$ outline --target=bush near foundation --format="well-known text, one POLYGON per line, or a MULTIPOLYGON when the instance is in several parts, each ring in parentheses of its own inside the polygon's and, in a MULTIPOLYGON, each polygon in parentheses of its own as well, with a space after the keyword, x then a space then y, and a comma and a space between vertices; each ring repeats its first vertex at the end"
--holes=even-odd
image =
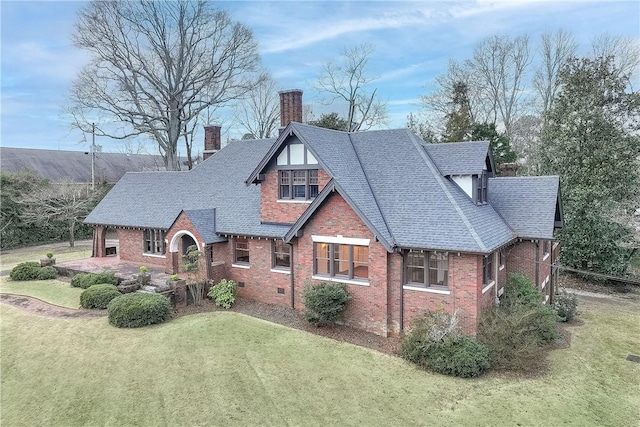
POLYGON ((10 277, 12 280, 19 281, 36 280, 41 268, 40 263, 36 262, 23 262, 14 267, 10 273, 10 277))
POLYGON ((353 297, 346 291, 344 284, 336 283, 322 283, 317 285, 306 285, 303 291, 303 295, 305 307, 304 316, 306 320, 317 326, 321 326, 333 323, 345 309, 348 301, 353 297))
POLYGON ((526 370, 537 365, 544 354, 546 345, 558 337, 556 321, 557 316, 553 308, 542 303, 544 296, 527 277, 518 274, 510 275, 505 289, 505 293, 499 305, 485 308, 480 318, 478 329, 478 340, 488 347, 491 365, 500 368, 510 370, 526 370))
POLYGON ((577 316, 578 312, 577 308, 578 306, 578 301, 576 295, 568 293, 563 290, 562 292, 554 297, 554 308, 558 317, 558 321, 563 322, 570 322, 577 316))
POLYGON ((108 284, 98 284, 89 287, 80 294, 80 303, 81 307, 91 309, 106 309, 109 303, 115 298, 122 295, 114 285, 108 284))
POLYGON ((57 276, 57 271, 54 267, 50 266, 44 266, 46 267, 41 267, 39 273, 38 271, 37 279, 40 280, 44 280, 55 279, 57 276))
POLYGON ((161 323, 169 319, 171 305, 169 299, 162 295, 150 293, 131 293, 118 296, 111 301, 107 306, 109 322, 116 327, 125 327, 132 328, 161 323))
POLYGON ((490 368, 489 354, 487 347, 473 339, 460 335, 457 326, 457 317, 455 313, 451 315, 441 310, 433 312, 427 312, 424 317, 415 321, 410 332, 403 340, 401 348, 401 354, 404 359, 416 364, 421 368, 442 374, 466 378, 479 376, 490 368))
POLYGON ((236 282, 232 280, 223 279, 219 282, 211 287, 207 295, 213 300, 216 306, 220 306, 226 309, 231 308, 235 301, 236 282))
POLYGON ((81 273, 77 274, 72 278, 71 282, 71 286, 74 287, 85 289, 97 284, 109 284, 116 285, 118 284, 118 280, 113 273, 104 272, 102 273, 81 273))

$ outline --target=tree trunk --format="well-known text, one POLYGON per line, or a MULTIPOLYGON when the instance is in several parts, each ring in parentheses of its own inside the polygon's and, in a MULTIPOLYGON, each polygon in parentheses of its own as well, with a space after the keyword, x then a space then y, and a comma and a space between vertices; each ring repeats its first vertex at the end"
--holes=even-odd
POLYGON ((69 239, 70 247, 74 247, 75 241, 74 237, 75 231, 75 220, 71 220, 69 226, 69 239))

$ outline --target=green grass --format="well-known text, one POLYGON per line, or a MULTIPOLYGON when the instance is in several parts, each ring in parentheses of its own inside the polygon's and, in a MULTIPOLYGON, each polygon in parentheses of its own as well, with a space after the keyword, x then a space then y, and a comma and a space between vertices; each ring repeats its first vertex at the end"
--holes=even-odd
POLYGON ((31 296, 56 305, 77 309, 80 305, 80 295, 84 289, 70 287, 69 283, 56 280, 14 281, 3 275, 0 279, 0 292, 21 295, 31 296))
POLYGON ((49 251, 53 252, 56 262, 61 262, 87 258, 91 257, 92 247, 90 241, 78 241, 73 248, 68 246, 68 242, 55 243, 16 249, 8 250, 0 252, 0 270, 4 274, 8 275, 12 268, 20 263, 28 261, 38 261, 42 258, 45 258, 45 254, 49 251))
POLYGON ((587 300, 581 307, 584 325, 572 327, 572 348, 552 352, 550 373, 542 377, 526 379, 493 375, 467 381, 419 371, 401 359, 230 312, 215 312, 183 317, 161 325, 137 329, 115 329, 105 319, 53 319, 28 314, 16 308, 0 304, 1 386, 1 425, 14 426, 138 425, 146 426, 241 425, 600 425, 625 426, 638 425, 640 402, 640 364, 623 360, 628 353, 640 354, 640 305, 633 301, 622 304, 587 300))

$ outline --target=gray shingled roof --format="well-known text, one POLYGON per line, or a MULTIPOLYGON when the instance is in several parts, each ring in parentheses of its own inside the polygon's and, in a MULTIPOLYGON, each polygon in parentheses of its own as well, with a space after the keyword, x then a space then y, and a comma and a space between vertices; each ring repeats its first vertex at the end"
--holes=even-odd
MULTIPOLYGON (((82 183, 91 183, 91 153, 80 151, 72 151, 0 147, 0 169, 7 173, 16 173, 25 169, 33 171, 42 178, 55 182, 69 180, 82 183)), ((115 183, 127 172, 165 170, 162 158, 157 156, 139 154, 103 153, 96 153, 94 177, 97 183, 115 183)))
MULTIPOLYGON (((478 206, 446 175, 453 174, 477 174, 481 172, 488 152, 488 142, 444 144, 434 149, 406 129, 373 131, 357 133, 340 132, 292 122, 277 140, 245 141, 233 142, 190 172, 128 173, 86 219, 86 223, 168 229, 183 209, 204 237, 214 242, 214 236, 247 235, 281 238, 302 227, 322 201, 320 196, 295 225, 260 223, 260 185, 253 184, 270 165, 273 158, 292 133, 301 140, 318 160, 319 164, 331 177, 331 188, 340 193, 389 251, 397 247, 488 253, 518 237, 536 237, 520 233, 530 231, 524 227, 517 205, 507 199, 515 194, 522 205, 525 198, 518 180, 492 179, 489 188, 491 203, 478 206), (442 163, 450 159, 454 166, 442 163)), ((557 176, 554 181, 538 181, 545 200, 557 195, 557 176)), ((545 222, 550 221, 552 233, 554 213, 545 211, 545 222)), ((539 204, 533 197, 529 203, 539 204)), ((535 218, 532 227, 538 227, 535 218)))
POLYGON ((559 183, 559 176, 537 176, 533 177, 511 177, 491 178, 488 182, 488 191, 490 203, 516 233, 522 238, 545 239, 553 239, 555 212, 558 205, 559 183))
POLYGON ((485 160, 489 152, 489 141, 478 141, 473 143, 465 142, 434 144, 425 144, 424 148, 433 161, 444 176, 457 175, 479 175, 482 171, 485 165, 485 160))

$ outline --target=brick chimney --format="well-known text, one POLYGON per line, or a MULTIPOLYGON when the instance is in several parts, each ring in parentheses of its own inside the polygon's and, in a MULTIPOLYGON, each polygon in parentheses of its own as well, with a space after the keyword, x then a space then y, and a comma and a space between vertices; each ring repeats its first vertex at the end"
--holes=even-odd
POLYGON ((210 126, 204 126, 205 135, 204 142, 203 160, 205 160, 220 150, 221 146, 221 126, 212 125, 210 126))
POLYGON ((293 90, 281 91, 279 92, 280 100, 280 109, 281 123, 280 132, 291 122, 302 122, 302 97, 303 91, 299 89, 291 89, 293 90))
POLYGON ((518 165, 517 163, 503 163, 499 165, 500 175, 500 176, 505 177, 514 177, 517 175, 518 165))

